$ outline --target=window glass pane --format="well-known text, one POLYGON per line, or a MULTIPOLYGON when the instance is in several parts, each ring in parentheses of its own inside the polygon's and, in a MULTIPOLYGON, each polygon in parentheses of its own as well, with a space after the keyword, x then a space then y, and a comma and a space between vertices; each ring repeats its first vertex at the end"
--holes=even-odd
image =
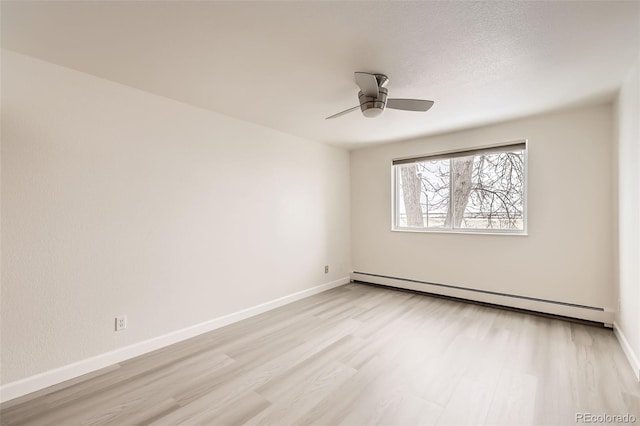
POLYGON ((449 209, 450 173, 450 161, 446 159, 417 163, 418 175, 421 181, 421 201, 424 209, 425 217, 425 226, 433 228, 449 227, 447 218, 449 209))
POLYGON ((396 166, 397 190, 397 211, 396 224, 400 227, 425 228, 437 228, 448 227, 449 187, 449 170, 450 160, 444 159, 396 166))
POLYGON ((454 174, 454 228, 473 229, 524 230, 524 150, 507 152, 490 153, 452 159, 454 174))
POLYGON ((395 195, 396 203, 394 225, 398 228, 457 230, 479 230, 520 232, 525 230, 525 144, 515 144, 507 146, 452 153, 449 157, 445 154, 399 161, 393 165, 396 178, 395 195))

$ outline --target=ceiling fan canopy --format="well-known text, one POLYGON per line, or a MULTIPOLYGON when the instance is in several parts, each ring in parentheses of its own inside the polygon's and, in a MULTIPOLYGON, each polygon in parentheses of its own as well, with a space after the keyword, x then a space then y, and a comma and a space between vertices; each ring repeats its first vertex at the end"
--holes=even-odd
POLYGON ((365 117, 372 118, 380 116, 386 108, 396 109, 400 110, 425 112, 433 106, 434 102, 429 100, 415 99, 387 99, 388 91, 385 86, 389 81, 387 75, 362 72, 355 72, 355 81, 360 89, 358 93, 359 105, 340 112, 325 119, 331 119, 339 117, 355 110, 360 109, 365 117))

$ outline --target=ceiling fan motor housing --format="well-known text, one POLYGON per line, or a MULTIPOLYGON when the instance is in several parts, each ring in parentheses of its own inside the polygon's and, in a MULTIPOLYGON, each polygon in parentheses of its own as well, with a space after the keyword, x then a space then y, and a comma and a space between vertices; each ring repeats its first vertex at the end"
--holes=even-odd
POLYGON ((388 92, 386 88, 382 87, 379 87, 378 92, 378 96, 376 97, 365 96, 361 90, 358 95, 359 99, 360 107, 363 114, 366 117, 372 118, 381 115, 384 110, 386 105, 387 95, 388 92))

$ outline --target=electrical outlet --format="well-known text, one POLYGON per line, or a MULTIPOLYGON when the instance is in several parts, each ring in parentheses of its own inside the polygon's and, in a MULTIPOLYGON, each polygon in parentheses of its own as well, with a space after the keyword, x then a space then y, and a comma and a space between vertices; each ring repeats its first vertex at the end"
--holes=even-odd
POLYGON ((126 329, 127 325, 127 317, 125 314, 124 316, 120 316, 115 318, 115 331, 120 331, 126 329))
POLYGON ((324 272, 325 274, 329 273, 329 266, 327 265, 326 264, 324 268, 324 272))

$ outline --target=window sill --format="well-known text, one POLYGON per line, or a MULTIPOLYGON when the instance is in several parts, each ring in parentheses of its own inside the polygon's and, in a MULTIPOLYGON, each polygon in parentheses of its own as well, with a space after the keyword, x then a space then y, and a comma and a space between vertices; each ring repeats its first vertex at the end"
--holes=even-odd
POLYGON ((478 230, 470 230, 434 229, 426 229, 404 228, 391 228, 392 232, 422 233, 447 234, 483 235, 512 236, 529 236, 527 231, 518 232, 510 231, 506 231, 486 230, 482 229, 478 230))

